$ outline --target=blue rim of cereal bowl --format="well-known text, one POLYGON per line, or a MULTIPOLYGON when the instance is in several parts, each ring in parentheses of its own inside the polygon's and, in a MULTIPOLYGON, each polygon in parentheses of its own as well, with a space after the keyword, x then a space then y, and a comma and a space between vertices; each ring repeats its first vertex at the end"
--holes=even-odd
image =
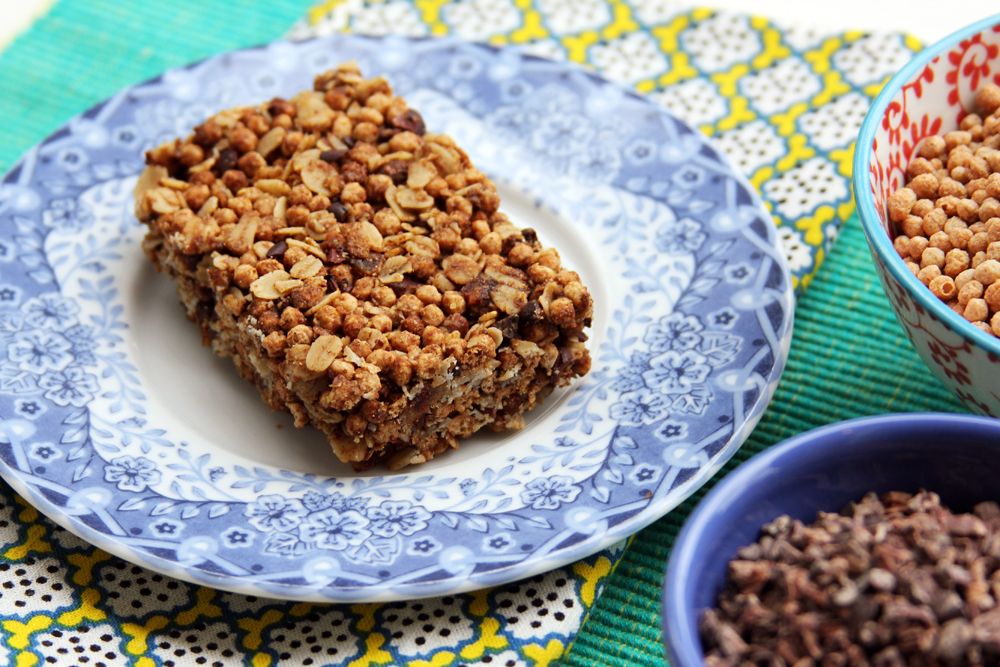
POLYGON ((924 49, 893 76, 883 87, 864 118, 855 146, 852 180, 856 207, 868 242, 883 259, 889 273, 904 286, 916 301, 951 331, 971 341, 995 355, 1000 356, 1000 339, 977 329, 933 294, 907 267, 896 251, 889 236, 880 224, 876 224, 879 218, 868 181, 869 167, 873 158, 871 149, 875 133, 890 102, 903 83, 925 68, 928 63, 953 45, 1000 23, 1000 13, 979 21, 957 31, 924 49))

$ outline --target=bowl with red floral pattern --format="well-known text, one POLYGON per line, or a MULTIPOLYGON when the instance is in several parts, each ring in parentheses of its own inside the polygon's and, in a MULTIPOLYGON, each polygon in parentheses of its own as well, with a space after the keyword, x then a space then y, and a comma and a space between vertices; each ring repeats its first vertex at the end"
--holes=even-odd
MULTIPOLYGON (((913 214, 927 222, 926 207, 944 208, 947 220, 960 219, 969 229, 982 230, 992 217, 987 208, 974 212, 951 211, 943 200, 944 184, 969 179, 959 172, 937 173, 940 190, 914 188, 920 193, 916 201, 904 201, 904 212, 893 211, 893 194, 908 185, 920 170, 915 163, 933 152, 925 148, 929 138, 968 128, 973 114, 987 119, 990 113, 977 102, 977 95, 988 85, 1000 86, 1000 14, 968 26, 921 52, 887 83, 871 107, 863 123, 856 146, 853 169, 853 185, 857 208, 881 284, 896 316, 913 345, 933 374, 973 412, 1000 418, 1000 338, 989 332, 990 317, 977 321, 973 311, 984 304, 978 302, 966 311, 970 298, 982 299, 989 294, 973 296, 973 285, 959 303, 958 292, 974 273, 959 277, 961 265, 942 267, 942 275, 953 279, 940 278, 937 293, 914 273, 935 261, 908 240, 894 244, 895 236, 905 234, 906 210, 912 226, 913 214), (978 220, 980 211, 987 219, 978 220)), ((967 271, 975 269, 975 245, 965 248, 971 261, 967 271)), ((945 255, 963 244, 959 240, 950 249, 946 243, 939 248, 945 255)), ((972 152, 981 147, 978 134, 968 146, 972 152)), ((934 234, 934 228, 925 223, 924 228, 934 234)), ((940 168, 950 169, 946 161, 940 168)))

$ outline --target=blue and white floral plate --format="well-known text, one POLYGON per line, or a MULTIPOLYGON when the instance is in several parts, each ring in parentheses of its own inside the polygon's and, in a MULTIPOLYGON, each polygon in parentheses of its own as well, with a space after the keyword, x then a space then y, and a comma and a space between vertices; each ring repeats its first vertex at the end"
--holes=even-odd
POLYGON ((340 37, 228 53, 127 89, 73 120, 28 153, 3 179, 0 195, 0 472, 15 490, 54 520, 110 553, 182 579, 253 595, 317 601, 379 601, 445 594, 508 582, 563 565, 628 536, 671 510, 713 475, 746 439, 774 392, 791 341, 793 300, 789 273, 771 218, 753 189, 698 133, 648 101, 572 66, 453 40, 340 37), (534 227, 581 275, 597 302, 590 341, 595 363, 588 377, 549 397, 522 432, 476 436, 456 450, 417 468, 356 474, 336 461, 322 435, 269 411, 229 364, 200 346, 197 330, 185 320, 169 279, 154 273, 139 245, 144 231, 132 214, 132 191, 146 149, 187 132, 214 111, 307 89, 317 72, 353 58, 367 75, 384 74, 433 129, 450 133, 499 185, 506 210, 519 225, 534 227))

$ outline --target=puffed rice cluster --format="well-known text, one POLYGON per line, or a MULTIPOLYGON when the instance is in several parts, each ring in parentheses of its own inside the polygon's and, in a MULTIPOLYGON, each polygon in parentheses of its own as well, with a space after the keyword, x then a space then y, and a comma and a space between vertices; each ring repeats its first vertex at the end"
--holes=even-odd
POLYGON ((150 227, 143 247, 156 266, 179 281, 178 291, 189 318, 200 326, 204 343, 232 359, 272 408, 290 411, 299 427, 311 423, 326 433, 338 458, 361 470, 383 460, 392 469, 424 462, 486 425, 495 430, 523 427, 523 412, 535 406, 548 391, 586 373, 591 365, 584 330, 593 316, 593 301, 578 274, 563 267, 557 251, 541 246, 533 229, 518 230, 501 211, 495 187, 448 136, 427 133, 421 116, 393 93, 384 78, 364 79, 352 62, 317 77, 313 90, 258 106, 224 111, 207 120, 186 139, 170 141, 147 153, 147 165, 136 191, 137 217, 150 227))
POLYGON ((1000 87, 988 84, 977 93, 976 102, 986 117, 972 113, 963 117, 958 130, 925 139, 917 149, 916 156, 907 167, 908 184, 888 197, 888 214, 897 231, 893 245, 910 269, 936 296, 982 331, 1000 336, 1000 87))

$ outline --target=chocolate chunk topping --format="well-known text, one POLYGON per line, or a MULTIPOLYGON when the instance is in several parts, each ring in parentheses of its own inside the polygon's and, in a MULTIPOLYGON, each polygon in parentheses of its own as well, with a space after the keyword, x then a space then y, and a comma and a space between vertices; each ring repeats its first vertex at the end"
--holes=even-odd
POLYGON ((336 247, 332 247, 328 252, 328 261, 332 264, 341 264, 347 260, 347 256, 341 248, 336 247))
POLYGON ((327 150, 320 153, 320 159, 327 162, 332 163, 336 162, 349 152, 345 149, 330 149, 332 150, 327 150))
POLYGON ((347 219, 348 211, 345 205, 338 201, 333 201, 327 210, 335 216, 337 222, 342 223, 347 219))
POLYGON ((235 168, 237 164, 239 156, 236 150, 231 148, 221 150, 220 154, 212 168, 213 172, 220 176, 226 172, 235 168))
POLYGON ((393 126, 401 130, 413 132, 419 136, 423 136, 426 130, 424 122, 420 114, 416 110, 409 109, 405 112, 390 121, 393 126))
POLYGON ((283 238, 273 245, 266 253, 266 257, 269 258, 281 257, 288 249, 288 244, 283 238))
POLYGON ((395 185, 401 185, 407 181, 409 164, 401 160, 391 160, 380 168, 379 172, 390 177, 395 185))
POLYGON ((545 318, 544 310, 537 300, 533 300, 526 303, 520 310, 518 314, 519 320, 522 325, 542 322, 545 318))
POLYGON ((498 328, 505 338, 512 338, 516 336, 519 328, 519 315, 515 314, 516 315, 510 315, 496 322, 495 326, 498 328))

